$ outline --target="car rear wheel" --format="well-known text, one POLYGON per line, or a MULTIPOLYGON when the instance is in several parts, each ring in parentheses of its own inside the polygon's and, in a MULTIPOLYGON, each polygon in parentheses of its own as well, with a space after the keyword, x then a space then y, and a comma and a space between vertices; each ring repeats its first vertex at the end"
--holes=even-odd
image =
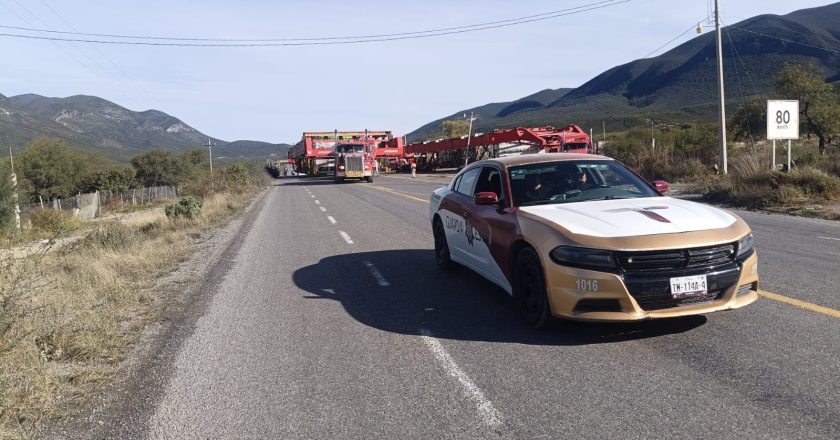
POLYGON ((538 329, 551 328, 556 321, 551 314, 551 310, 547 295, 544 276, 540 260, 536 252, 531 248, 526 247, 518 253, 515 266, 516 270, 516 276, 513 288, 514 299, 521 317, 528 325, 538 329))
POLYGON ((433 232, 434 236, 436 262, 439 267, 446 270, 454 269, 456 266, 455 262, 451 260, 449 249, 444 229, 441 221, 439 219, 434 222, 433 232))

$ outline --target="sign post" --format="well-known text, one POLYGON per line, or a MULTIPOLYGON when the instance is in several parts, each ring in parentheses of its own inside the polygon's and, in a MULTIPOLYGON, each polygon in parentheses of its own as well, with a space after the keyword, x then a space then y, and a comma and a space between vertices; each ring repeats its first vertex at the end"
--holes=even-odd
POLYGON ((773 141, 772 164, 772 170, 776 168, 775 157, 775 140, 788 140, 787 151, 787 171, 791 171, 791 140, 799 138, 799 102, 796 100, 767 100, 767 138, 773 141))

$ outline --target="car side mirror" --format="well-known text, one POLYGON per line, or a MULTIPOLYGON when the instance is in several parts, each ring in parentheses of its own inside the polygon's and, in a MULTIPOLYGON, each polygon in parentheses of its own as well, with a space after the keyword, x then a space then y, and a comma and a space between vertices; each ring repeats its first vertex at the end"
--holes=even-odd
POLYGON ((493 192, 480 192, 475 194, 475 204, 483 206, 490 206, 499 204, 499 199, 497 194, 493 192))
POLYGON ((669 186, 668 182, 660 180, 657 180, 652 182, 657 192, 661 194, 665 193, 669 190, 669 186))

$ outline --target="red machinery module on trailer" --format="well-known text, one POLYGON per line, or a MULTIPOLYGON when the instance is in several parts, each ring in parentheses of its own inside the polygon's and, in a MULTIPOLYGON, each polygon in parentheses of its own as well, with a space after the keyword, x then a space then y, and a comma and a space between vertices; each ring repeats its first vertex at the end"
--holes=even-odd
POLYGON ((420 168, 459 167, 465 164, 465 153, 470 161, 516 154, 545 152, 592 153, 592 146, 590 136, 579 125, 571 124, 562 128, 546 127, 494 130, 488 133, 480 133, 473 136, 407 144, 404 149, 406 158, 416 162, 420 168))

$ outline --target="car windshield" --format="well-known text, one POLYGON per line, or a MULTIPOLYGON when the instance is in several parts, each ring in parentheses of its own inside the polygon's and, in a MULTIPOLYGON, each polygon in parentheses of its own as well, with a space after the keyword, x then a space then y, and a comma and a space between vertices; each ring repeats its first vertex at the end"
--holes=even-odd
POLYGON ((545 204, 582 202, 583 201, 652 197, 660 195, 650 185, 617 161, 591 160, 570 161, 565 160, 512 167, 508 170, 514 206, 527 206, 545 204))
POLYGON ((340 144, 338 147, 338 151, 339 153, 362 152, 363 150, 363 145, 359 144, 340 144))

